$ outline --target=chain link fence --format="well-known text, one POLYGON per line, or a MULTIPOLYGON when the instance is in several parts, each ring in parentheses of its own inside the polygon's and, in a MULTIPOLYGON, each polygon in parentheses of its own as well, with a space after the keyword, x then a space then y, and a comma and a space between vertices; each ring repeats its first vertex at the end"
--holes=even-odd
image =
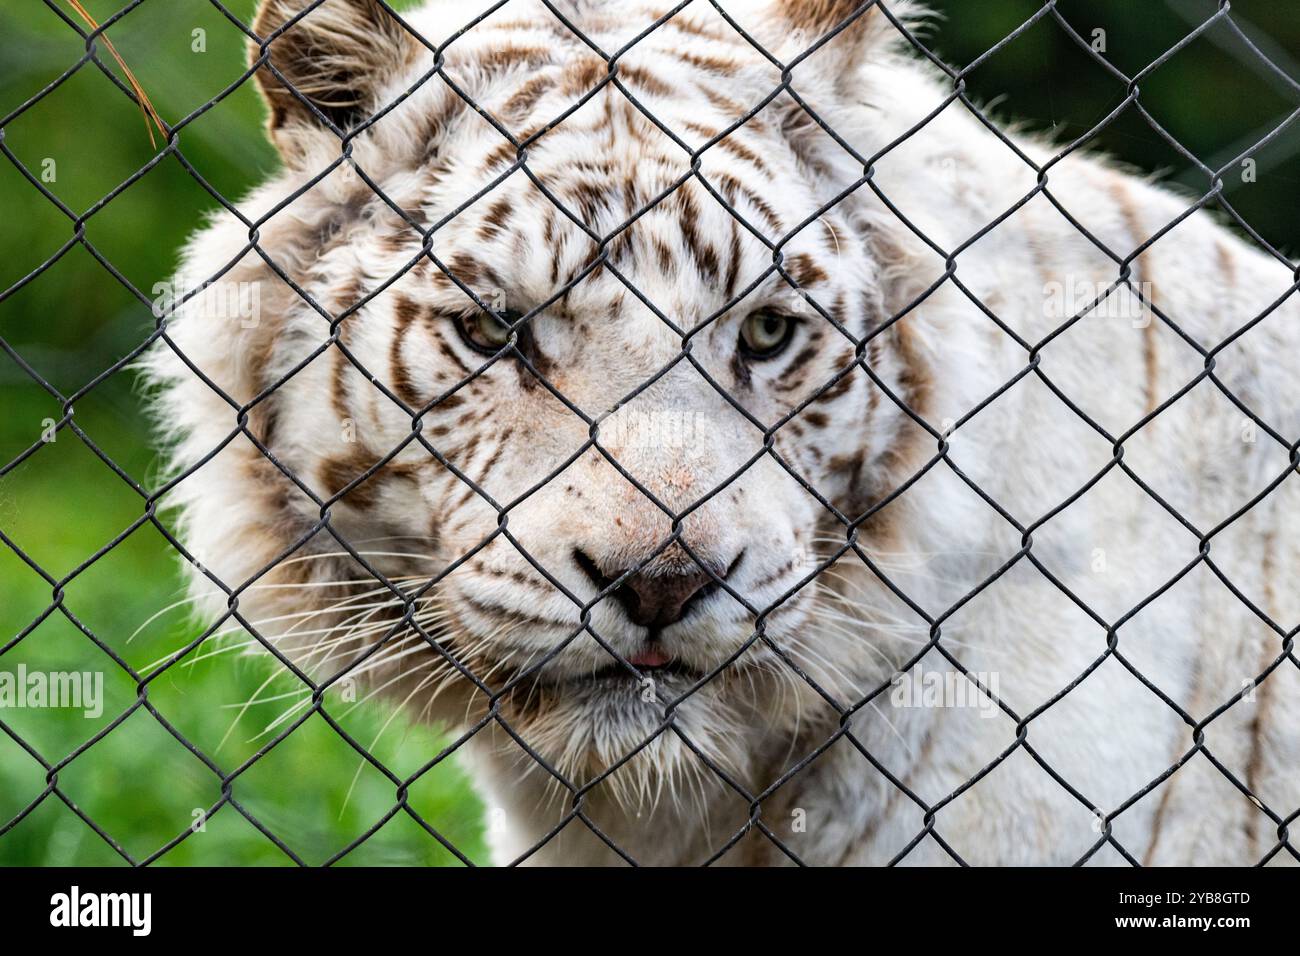
POLYGON ((415 84, 369 115, 347 122, 276 67, 272 54, 297 25, 344 0, 302 0, 300 13, 265 37, 218 0, 206 0, 256 50, 249 69, 189 114, 167 122, 109 41, 148 0, 134 0, 96 23, 80 5, 43 0, 48 13, 84 41, 84 55, 0 120, 0 151, 30 188, 68 221, 67 242, 0 293, 0 303, 53 278, 55 267, 74 250, 83 250, 156 319, 152 332, 78 388, 60 387, 6 338, 0 344, 11 362, 60 405, 61 412, 31 444, 0 468, 0 482, 68 436, 93 454, 99 482, 120 483, 137 498, 138 517, 65 574, 46 569, 27 543, 0 524, 0 542, 33 574, 20 587, 46 593, 44 608, 0 646, 0 659, 33 640, 46 619, 64 619, 134 686, 134 701, 71 750, 55 752, 29 741, 0 708, 0 732, 44 771, 44 786, 0 823, 0 861, 26 819, 57 801, 128 864, 158 862, 202 829, 187 819, 164 844, 140 854, 80 804, 63 782, 75 768, 94 765, 106 737, 138 733, 143 715, 188 751, 219 787, 219 797, 194 813, 202 823, 237 814, 295 864, 309 864, 280 826, 241 800, 241 785, 255 767, 310 721, 322 721, 391 789, 391 807, 322 862, 340 862, 401 816, 464 864, 471 858, 408 795, 476 735, 490 730, 510 736, 563 792, 566 809, 526 858, 569 826, 587 828, 628 864, 638 861, 586 811, 590 795, 636 756, 634 752, 586 779, 571 779, 510 722, 501 703, 577 640, 593 640, 630 673, 640 673, 592 621, 596 605, 623 600, 637 573, 674 546, 689 554, 713 585, 747 609, 754 627, 744 647, 765 646, 838 715, 837 728, 755 792, 675 725, 681 701, 721 675, 733 662, 721 663, 679 698, 662 702, 662 718, 651 737, 676 733, 702 767, 748 809, 743 826, 718 838, 707 860, 716 860, 755 833, 794 862, 803 862, 766 809, 832 745, 851 745, 914 809, 918 829, 890 862, 904 861, 923 842, 937 845, 957 863, 967 862, 942 829, 943 810, 1015 755, 1029 757, 1097 821, 1095 840, 1078 862, 1087 862, 1106 846, 1136 866, 1141 854, 1119 840, 1113 824, 1192 759, 1206 759, 1268 818, 1271 844, 1260 862, 1297 854, 1288 832, 1300 809, 1270 805, 1206 743, 1206 730, 1278 668, 1300 667, 1288 621, 1273 619, 1225 579, 1224 583, 1276 636, 1276 652, 1246 687, 1203 714, 1192 713, 1124 656, 1122 626, 1200 564, 1212 566, 1211 540, 1276 489, 1300 461, 1300 443, 1278 432, 1215 374, 1216 357, 1236 336, 1207 349, 1159 307, 1138 279, 1134 261, 1197 209, 1217 208, 1295 278, 1297 265, 1251 226, 1229 199, 1223 182, 1288 130, 1300 108, 1211 167, 1180 143, 1142 101, 1143 82, 1200 37, 1229 35, 1275 83, 1300 96, 1300 85, 1243 30, 1225 0, 1161 55, 1133 74, 1117 68, 1094 33, 1072 22, 1049 0, 995 45, 963 67, 946 63, 888 2, 845 3, 837 26, 808 39, 802 52, 781 58, 747 31, 720 0, 685 0, 668 9, 619 49, 604 49, 561 4, 542 0, 554 18, 604 64, 585 92, 543 126, 522 137, 481 105, 444 66, 447 54, 508 3, 487 4, 446 40, 436 44, 410 30, 400 10, 379 4, 431 57, 432 66, 415 84), (1203 370, 1126 430, 1117 433, 1071 402, 1072 411, 1113 449, 1101 473, 1122 472, 1200 541, 1199 553, 1177 575, 1120 616, 1103 615, 1068 595, 1105 633, 1104 648, 1076 678, 1032 710, 1015 710, 965 666, 944 630, 949 618, 1020 565, 1032 564, 1054 581, 1033 550, 1034 533, 1084 495, 1100 476, 1094 476, 1033 521, 1018 517, 966 477, 950 456, 951 436, 1028 375, 1052 384, 1039 364, 1043 348, 1078 323, 1097 303, 1073 310, 1047 337, 1031 342, 989 315, 1023 350, 1024 369, 955 422, 929 422, 878 375, 873 344, 946 284, 955 285, 962 252, 996 231, 1011 210, 955 248, 943 248, 908 219, 906 198, 887 194, 875 179, 877 165, 946 109, 968 110, 1033 172, 1038 184, 1021 201, 1045 197, 1114 265, 1115 281, 1102 298, 1127 287, 1164 326, 1198 352, 1203 370), (154 349, 180 350, 168 330, 176 315, 206 288, 185 290, 159 309, 157 296, 134 285, 90 236, 95 219, 165 164, 174 164, 247 231, 248 248, 320 318, 321 341, 250 400, 228 394, 183 354, 178 357, 228 405, 230 433, 185 471, 151 482, 134 476, 83 427, 75 411, 105 381, 131 372, 154 349), (852 719, 891 692, 887 682, 850 701, 821 685, 765 629, 779 605, 844 559, 858 560, 917 615, 923 636, 903 673, 933 651, 978 687, 1015 726, 1011 743, 947 796, 927 800, 878 758, 853 732, 852 719), (602 442, 603 415, 579 407, 524 342, 531 321, 599 269, 615 277, 682 342, 678 357, 621 399, 630 403, 679 366, 690 366, 759 436, 751 460, 684 509, 671 508, 602 442), (509 332, 482 363, 421 408, 348 344, 347 326, 369 302, 421 263, 443 274, 484 315, 502 317, 502 310, 434 250, 447 225, 514 175, 523 175, 599 250, 578 273, 530 311, 503 316, 509 332), (1203 382, 1220 390, 1290 458, 1286 472, 1219 526, 1203 527, 1186 519, 1125 460, 1125 442, 1203 382), (1033 745, 1033 725, 1107 662, 1123 666, 1192 731, 1193 744, 1174 764, 1114 806, 1099 806, 1033 745), (762 282, 775 275, 806 303, 811 317, 851 340, 854 362, 775 422, 757 418, 693 352, 695 338, 762 282), (916 605, 860 537, 873 519, 935 469, 952 471, 1002 517, 1020 541, 1020 549, 945 609, 916 605), (497 539, 512 546, 575 609, 580 622, 561 642, 504 682, 473 671, 421 616, 422 603, 435 588, 497 539), (691 182, 705 189, 770 255, 770 267, 696 328, 687 327, 620 271, 614 254, 620 235, 691 182), (509 518, 525 501, 586 454, 596 454, 661 512, 673 531, 635 565, 611 577, 596 571, 597 596, 579 596, 514 536, 509 518), (774 463, 812 498, 842 539, 773 605, 754 605, 686 538, 686 521, 761 460, 774 463), (788 257, 788 244, 851 194, 870 191, 904 228, 949 263, 939 281, 862 337, 846 328, 830 302, 820 302, 788 257), (523 494, 501 502, 452 459, 428 427, 428 414, 504 361, 518 364, 583 424, 589 438, 523 494), (350 170, 417 237, 418 253, 362 298, 341 309, 315 299, 258 239, 268 223, 338 169, 350 170), (273 468, 315 505, 316 518, 269 563, 245 580, 224 580, 197 562, 167 517, 166 498, 236 439, 254 444, 273 468), (250 218, 185 157, 185 133, 260 72, 337 138, 337 156, 263 217, 250 218), (499 134, 506 170, 437 221, 421 221, 353 161, 354 144, 427 84, 443 84, 499 134), (681 150, 682 173, 610 233, 595 230, 529 167, 530 150, 593 99, 613 90, 681 150), (415 583, 392 576, 334 524, 337 507, 414 446, 438 463, 497 516, 497 529, 441 570, 415 583), (693 5, 711 7, 780 77, 768 95, 700 145, 693 145, 643 103, 624 65, 630 52, 693 5), (410 417, 410 436, 330 493, 284 464, 257 423, 275 392, 315 363, 339 356, 410 417), (874 17, 947 79, 948 97, 922 123, 875 153, 862 155, 801 95, 795 79, 799 65, 866 20, 874 17), (1199 176, 1198 200, 1136 249, 1109 249, 1050 192, 1053 169, 1122 118, 1136 115, 1199 176), (786 460, 777 448, 779 433, 850 376, 866 376, 930 441, 928 457, 904 481, 860 510, 846 512, 786 460), (1029 158, 967 90, 971 74, 1027 32, 1047 25, 1060 30, 1124 93, 1114 110, 1043 163, 1029 158), (329 675, 310 673, 240 609, 251 588, 310 543, 324 539, 366 571, 367 586, 391 598, 394 617, 350 660, 329 675), (68 595, 73 584, 142 529, 149 529, 223 596, 224 611, 150 668, 130 661, 120 639, 84 622, 68 595), (156 155, 91 205, 77 209, 15 151, 8 130, 76 78, 89 73, 106 80, 141 111, 157 140, 156 155), (856 162, 861 177, 782 235, 739 208, 701 172, 702 158, 787 98, 856 162), (382 650, 411 635, 478 692, 483 714, 411 770, 394 771, 338 714, 331 697, 382 650), (190 739, 173 707, 157 705, 158 688, 187 662, 207 653, 233 628, 270 655, 304 688, 303 706, 235 764, 190 739))

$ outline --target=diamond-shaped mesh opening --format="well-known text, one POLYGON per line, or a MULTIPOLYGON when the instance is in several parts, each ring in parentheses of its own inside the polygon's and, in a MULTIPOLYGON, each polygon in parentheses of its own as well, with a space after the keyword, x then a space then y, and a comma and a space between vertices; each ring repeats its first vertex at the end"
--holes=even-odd
POLYGON ((0 105, 1 190, 30 226, 0 290, 0 462, 0 716, 0 859, 45 863, 454 864, 570 860, 607 863, 1245 863, 1299 857, 1287 836, 1300 799, 1294 787, 1294 532, 1294 262, 1287 258, 1300 85, 1281 40, 1226 4, 1180 4, 1139 25, 1121 3, 953 3, 949 27, 917 21, 906 3, 776 3, 764 18, 701 0, 615 18, 566 2, 488 3, 455 26, 383 0, 95 6, 48 1, 14 16, 39 41, 0 105), (1218 133, 1186 88, 1227 74, 1244 105, 1218 133), (1084 154, 1100 149, 1170 175, 1168 191, 1084 154), (170 254, 215 206, 220 211, 177 271, 170 254), (260 82, 283 169, 256 131, 260 82), (1008 132, 1007 117, 1029 115, 1046 135, 1008 132), (164 432, 170 469, 147 450, 164 432))

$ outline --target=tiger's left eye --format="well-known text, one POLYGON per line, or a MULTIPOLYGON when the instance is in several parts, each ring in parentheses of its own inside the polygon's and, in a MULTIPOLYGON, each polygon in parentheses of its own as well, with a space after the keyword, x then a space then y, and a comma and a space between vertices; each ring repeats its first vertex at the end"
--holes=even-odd
POLYGON ((741 352, 749 358, 761 360, 773 358, 785 349, 793 337, 797 321, 789 317, 767 310, 761 310, 747 317, 741 327, 740 346, 741 352))
POLYGON ((470 345, 479 351, 487 353, 496 353, 509 342, 511 334, 511 325, 518 320, 520 314, 512 311, 504 312, 499 315, 482 310, 460 324, 462 335, 470 345))

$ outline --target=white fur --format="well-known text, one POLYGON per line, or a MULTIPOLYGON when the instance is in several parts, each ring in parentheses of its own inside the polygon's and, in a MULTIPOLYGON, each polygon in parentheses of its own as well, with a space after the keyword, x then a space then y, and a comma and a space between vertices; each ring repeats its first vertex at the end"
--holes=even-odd
MULTIPOLYGON (((1276 659, 1283 644, 1202 562, 1134 616, 1128 615, 1197 558, 1198 539, 1117 466, 1033 533, 1029 555, 952 611, 1022 548, 1022 534, 968 486, 973 483, 1023 525, 1033 525, 1109 466, 1113 446, 1052 392, 1049 383, 1116 438, 1203 371, 1204 358, 1126 292, 1127 317, 1087 317, 1040 350, 1037 367, 949 436, 950 450, 861 533, 861 546, 893 588, 851 552, 767 619, 766 638, 677 709, 674 725, 576 808, 638 863, 700 863, 744 830, 724 862, 779 863, 788 858, 750 822, 749 796, 765 792, 760 822, 804 862, 887 863, 915 841, 908 863, 966 862, 1012 864, 1073 863, 1102 839, 1089 805, 1109 815, 1186 755, 1192 730, 1113 655, 1016 737, 1016 720, 985 708, 895 707, 887 689, 843 725, 839 714, 882 685, 923 646, 941 616, 939 645, 971 671, 995 675, 1003 705, 1022 719, 1052 699, 1107 651, 1106 624, 1118 622, 1118 654, 1200 722, 1276 659), (786 654, 837 706, 785 665, 786 654), (862 751, 916 795, 905 796, 862 751), (942 804, 927 834, 924 805, 942 804)), ((958 248, 956 280, 1033 346, 1070 316, 1052 313, 1053 289, 1114 282, 1121 270, 1040 194, 971 245, 969 240, 1033 190, 1037 174, 956 102, 875 163, 874 184, 927 239, 922 241, 864 185, 827 214, 844 238, 819 304, 845 293, 853 319, 902 311, 945 272, 944 254, 958 248)), ((1300 711, 1295 664, 1285 659, 1265 684, 1205 728, 1205 750, 1113 820, 1113 838, 1138 860, 1164 864, 1252 863, 1274 848, 1276 827, 1211 764, 1210 754, 1281 818, 1300 806, 1300 711)), ((1204 535, 1288 470, 1288 449, 1256 427, 1208 379, 1123 442, 1123 463, 1204 535)), ((327 340, 328 320, 302 304, 246 246, 248 229, 220 214, 186 247, 182 281, 195 285, 236 259, 225 280, 259 284, 265 324, 245 330, 197 302, 169 327, 177 348, 241 404, 327 340)), ((435 574, 498 530, 498 513, 410 440, 411 416, 347 365, 356 428, 368 444, 419 471, 414 486, 382 486, 374 510, 332 507, 330 529, 351 543, 404 533, 429 560, 373 559, 389 573, 435 574)), ((763 438, 684 363, 601 423, 614 458, 672 510, 685 510, 757 453, 763 438), (701 425, 685 442, 637 443, 636 415, 701 425)), ((817 566, 846 532, 770 455, 685 520, 685 537, 706 558, 748 555, 732 587, 762 610, 817 566), (758 589, 794 554, 792 570, 758 589)), ((635 563, 669 537, 673 522, 592 449, 509 512, 508 533, 582 602, 595 593, 568 556, 579 545, 618 567, 635 563)), ((297 542, 321 509, 266 466, 243 434, 172 492, 191 554, 233 588, 297 542), (261 493, 286 488, 294 533, 261 493)), ((1199 211, 1160 239, 1132 267, 1163 313, 1209 350, 1292 288, 1290 272, 1199 211)), ((376 290, 421 249, 419 238, 382 204, 360 217, 345 210, 366 188, 338 170, 260 227, 260 246, 333 314, 353 303, 334 299, 351 277, 376 290), (322 224, 339 221, 342 240, 318 247, 322 224)), ((895 395, 906 390, 905 345, 927 370, 926 421, 941 433, 1026 369, 1031 356, 949 280, 907 314, 874 370, 895 395)), ((533 328, 554 361, 553 384, 588 415, 599 416, 679 354, 682 341, 607 272, 579 285, 568 304, 589 331, 543 314, 533 328)), ((436 77, 353 144, 356 164, 423 223, 436 222, 490 181, 479 161, 502 137, 471 110, 458 110, 431 150, 421 118, 448 111, 455 95, 436 77)), ((579 630, 579 607, 553 587, 545 598, 511 581, 510 572, 541 578, 500 534, 480 557, 449 575, 430 597, 443 636, 486 642, 485 661, 514 667, 534 661, 579 630), (470 598, 557 623, 500 629, 466 602, 470 598)), ((498 861, 605 863, 619 859, 574 811, 571 795, 491 720, 466 748, 487 806, 498 861), (534 844, 566 818, 564 830, 534 853, 534 844)), ((948 93, 927 69, 874 39, 850 66, 834 44, 795 69, 795 87, 843 139, 868 158, 919 123, 948 93)), ((542 196, 519 171, 434 235, 433 252, 445 262, 466 248, 508 270, 510 307, 530 309, 590 255, 592 244, 561 217, 552 246, 541 241, 542 196), (484 207, 511 196, 516 237, 479 238, 484 207)), ((704 153, 702 173, 748 180, 788 223, 799 222, 861 175, 861 164, 785 104, 765 112, 766 132, 735 133, 769 164, 768 179, 717 146, 704 153), (782 144, 775 110, 786 109, 809 166, 782 144)), ((544 390, 522 391, 506 363, 464 394, 514 437, 484 480, 496 502, 512 502, 581 447, 589 427, 544 390)), ((577 787, 633 750, 664 722, 664 707, 571 684, 570 696, 516 730, 577 787)), ((940 448, 884 394, 873 419, 842 413, 816 441, 778 434, 781 457, 829 498, 854 492, 826 457, 862 448, 876 495, 897 489, 940 448)), ((1191 200, 1076 152, 1049 168, 1050 194, 1120 259, 1181 215, 1191 200)), ((1295 477, 1210 539, 1217 570, 1287 632, 1297 621, 1295 477)), ((780 79, 747 45, 658 32, 621 60, 671 81, 672 95, 637 89, 653 113, 692 144, 705 140, 685 123, 723 128, 732 121, 669 50, 728 56, 745 65, 722 92, 748 107, 780 79)), ((531 148, 529 166, 543 182, 565 184, 580 160, 606 159, 648 188, 689 168, 687 154, 649 125, 609 128, 604 112, 602 93, 531 148)), ((1291 300, 1216 356, 1214 376, 1290 442, 1300 426, 1298 312, 1291 300)), ((330 404, 333 348, 277 389, 276 458, 316 488, 318 462, 351 449, 330 404)), ((235 430, 235 411, 165 350, 150 363, 177 471, 192 467, 235 430)), ((500 44, 556 44, 541 5, 517 0, 496 16, 538 24, 491 32, 491 19, 448 47, 448 73, 479 102, 499 108, 533 73, 479 68, 500 44)), ((358 314, 348 346, 376 379, 386 380, 398 292, 451 311, 468 308, 465 295, 406 275, 358 314)), ((754 617, 720 594, 665 646, 708 670, 749 641, 754 617)), ((687 267, 668 273, 635 256, 625 271, 658 309, 691 325, 722 306, 716 291, 687 267)), ((301 129, 294 163, 239 204, 256 219, 339 157, 337 137, 301 129)), ((611 51, 661 13, 630 2, 580 21, 611 51)), ((725 7, 786 57, 796 50, 777 3, 726 2, 725 7)), ((412 707, 453 723, 483 718, 484 698, 462 687, 441 704, 404 682, 412 707)), ((419 336, 402 352, 432 396, 464 377, 419 336)), ((589 633, 579 631, 546 672, 579 676, 611 660, 589 633)), ((642 638, 608 599, 591 610, 591 628, 625 657, 642 638)), ((408 18, 435 45, 468 17, 463 4, 431 1, 408 18)), ((312 607, 310 596, 249 588, 239 602, 251 620, 312 607)), ((458 432, 432 442, 477 481, 494 446, 487 431, 474 452, 458 432)), ((696 337, 693 354, 716 377, 726 376, 734 323, 696 337)), ((637 226, 687 260, 679 222, 667 208, 637 226)), ((383 76, 377 102, 391 100, 430 66, 416 54, 398 73, 383 76)), ((752 414, 769 423, 784 413, 756 365, 752 414)), ((732 221, 716 204, 699 209, 697 229, 722 244, 732 221)), ((770 251, 745 234, 742 272, 753 279, 771 262, 770 251)), ((263 631, 316 667, 312 644, 272 625, 263 631)), ((816 222, 783 249, 827 258, 816 222)), ((789 288, 770 280, 744 306, 789 301, 789 288)), ((1015 134, 1011 142, 1042 165, 1055 147, 1015 134)), ((209 614, 225 610, 226 598, 195 577, 209 614)), ((324 531, 295 554, 340 551, 324 531)), ((921 670, 952 671, 936 648, 919 661, 921 670)), ((700 3, 688 14, 712 30, 725 26, 700 3)), ((558 115, 566 101, 553 90, 535 115, 558 115)), ((605 233, 625 217, 611 211, 590 225, 605 233)), ((1104 844, 1091 859, 1118 863, 1119 851, 1104 844)), ((349 561, 320 575, 360 573, 349 561)))

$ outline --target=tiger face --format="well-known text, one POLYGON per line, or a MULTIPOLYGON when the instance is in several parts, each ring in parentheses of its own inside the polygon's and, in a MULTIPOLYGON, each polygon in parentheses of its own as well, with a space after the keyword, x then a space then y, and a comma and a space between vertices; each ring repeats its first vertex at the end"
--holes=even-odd
POLYGON ((166 398, 190 426, 181 445, 196 450, 223 430, 248 423, 194 481, 179 485, 192 550, 206 568, 240 592, 246 617, 316 623, 267 625, 266 636, 324 682, 365 673, 431 715, 460 720, 494 713, 527 748, 569 780, 588 780, 630 761, 611 785, 623 795, 644 795, 707 764, 743 773, 756 732, 788 721, 808 687, 790 676, 804 669, 832 687, 837 666, 808 623, 826 585, 818 576, 825 539, 856 534, 858 517, 889 487, 909 425, 902 405, 922 406, 927 385, 905 323, 882 330, 891 293, 885 248, 856 192, 862 162, 822 128, 851 126, 844 76, 867 52, 879 18, 862 15, 793 69, 791 89, 746 34, 773 50, 803 50, 842 21, 855 5, 784 2, 728 4, 734 24, 703 3, 678 13, 637 3, 548 6, 516 0, 456 34, 460 5, 429 2, 401 24, 374 2, 331 0, 300 17, 301 2, 265 2, 254 29, 270 42, 253 51, 285 171, 250 198, 263 257, 249 250, 247 226, 222 216, 191 246, 186 268, 198 280, 233 258, 229 279, 257 285, 261 319, 219 329, 198 296, 176 322, 171 339, 242 411, 175 369, 166 398))

